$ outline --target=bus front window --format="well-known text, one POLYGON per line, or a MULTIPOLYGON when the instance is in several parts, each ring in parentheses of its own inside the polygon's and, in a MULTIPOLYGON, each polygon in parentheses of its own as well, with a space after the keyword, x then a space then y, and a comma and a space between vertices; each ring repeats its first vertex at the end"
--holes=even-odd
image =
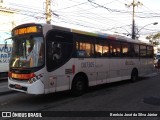
POLYGON ((13 38, 13 46, 12 55, 10 61, 10 67, 22 67, 26 68, 37 67, 42 66, 44 63, 44 44, 43 37, 35 36, 34 36, 30 35, 32 36, 18 37, 13 38))

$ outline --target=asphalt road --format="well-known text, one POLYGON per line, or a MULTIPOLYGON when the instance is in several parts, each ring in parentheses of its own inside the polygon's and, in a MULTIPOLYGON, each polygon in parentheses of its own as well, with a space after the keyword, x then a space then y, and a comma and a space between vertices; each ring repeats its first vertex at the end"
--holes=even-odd
MULTIPOLYGON (((35 96, 17 92, 15 93, 1 95, 0 100, 0 111, 18 111, 22 112, 29 111, 37 111, 41 112, 45 111, 49 111, 48 113, 52 116, 56 115, 60 117, 54 117, 54 119, 59 120, 59 119, 68 120, 72 119, 77 120, 82 119, 91 120, 95 119, 97 120, 101 119, 110 120, 116 119, 120 120, 129 119, 137 120, 138 119, 156 120, 160 119, 160 117, 145 117, 147 116, 139 117, 108 117, 108 113, 117 112, 115 113, 120 113, 124 111, 127 111, 132 113, 136 112, 141 113, 146 113, 143 111, 148 111, 154 113, 160 111, 160 74, 158 75, 146 78, 141 78, 138 82, 132 83, 129 81, 125 81, 114 83, 99 86, 90 88, 87 93, 79 97, 73 97, 67 92, 58 93, 54 94, 44 95, 35 96), (82 115, 89 115, 86 117, 79 117, 82 115), (67 114, 71 114, 72 117, 67 117, 67 114), (102 113, 99 111, 102 111, 103 116, 97 115, 102 113), (63 111, 72 111, 70 112, 61 112, 63 111), (104 112, 106 112, 106 117, 104 116, 104 112), (97 111, 99 112, 92 112, 97 111)), ((5 118, 8 119, 18 119, 16 118, 5 118)), ((45 117, 41 119, 46 119, 45 117)))

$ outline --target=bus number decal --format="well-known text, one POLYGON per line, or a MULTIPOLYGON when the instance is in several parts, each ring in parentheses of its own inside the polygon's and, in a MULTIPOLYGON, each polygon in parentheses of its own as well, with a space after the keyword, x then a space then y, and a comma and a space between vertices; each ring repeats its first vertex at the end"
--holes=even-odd
POLYGON ((95 63, 93 62, 82 62, 81 64, 81 68, 88 68, 95 67, 95 63))

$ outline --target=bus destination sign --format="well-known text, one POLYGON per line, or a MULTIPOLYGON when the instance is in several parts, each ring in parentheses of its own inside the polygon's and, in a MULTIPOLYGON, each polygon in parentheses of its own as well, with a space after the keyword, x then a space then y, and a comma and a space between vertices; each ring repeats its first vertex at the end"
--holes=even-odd
POLYGON ((40 32, 40 28, 39 30, 38 26, 28 26, 30 27, 25 27, 13 30, 13 35, 16 35, 14 36, 19 35, 25 34, 32 33, 40 32))

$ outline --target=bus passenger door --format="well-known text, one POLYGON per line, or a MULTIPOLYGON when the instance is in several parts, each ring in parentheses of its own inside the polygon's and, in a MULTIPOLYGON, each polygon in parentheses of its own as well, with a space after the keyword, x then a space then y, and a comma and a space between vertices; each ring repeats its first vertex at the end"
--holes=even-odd
POLYGON ((67 68, 69 72, 71 71, 72 73, 72 67, 70 67, 72 63, 71 60, 71 55, 73 52, 73 40, 72 33, 53 29, 47 35, 46 53, 46 61, 47 71, 50 72, 49 84, 50 92, 59 91, 68 90, 70 85, 70 78, 66 73, 67 68))
POLYGON ((52 72, 47 75, 49 75, 49 79, 48 82, 49 80, 48 85, 48 89, 49 87, 48 91, 51 92, 55 92, 56 90, 56 86, 57 76, 56 75, 52 75, 53 73, 52 72))

